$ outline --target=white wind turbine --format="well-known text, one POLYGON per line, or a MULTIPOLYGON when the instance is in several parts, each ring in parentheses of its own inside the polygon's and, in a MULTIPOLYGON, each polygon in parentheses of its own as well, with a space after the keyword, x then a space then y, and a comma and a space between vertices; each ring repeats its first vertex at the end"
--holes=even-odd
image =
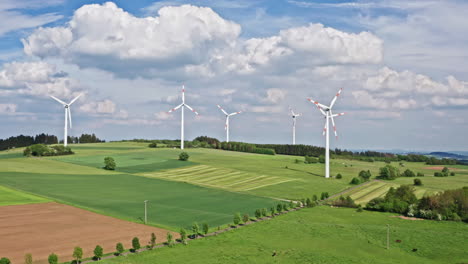
POLYGON ((186 107, 197 115, 199 115, 198 111, 197 113, 193 108, 192 109, 189 105, 185 104, 185 88, 183 84, 182 95, 182 103, 174 108, 168 111, 168 113, 169 113, 173 112, 182 107, 181 112, 181 149, 184 149, 184 108, 186 107))
POLYGON ((72 123, 70 106, 83 94, 79 94, 79 95, 69 102, 68 104, 57 98, 53 96, 49 96, 52 98, 63 105, 65 110, 65 116, 64 135, 64 144, 65 148, 67 146, 68 128, 68 123, 69 121, 70 130, 72 127, 72 123))
POLYGON ((236 112, 229 114, 219 105, 217 105, 220 110, 225 114, 226 118, 225 126, 226 134, 226 142, 229 142, 229 118, 232 116, 242 113, 241 111, 237 112, 236 112))
POLYGON ((340 95, 342 91, 342 87, 335 96, 331 102, 329 106, 324 105, 317 102, 309 98, 307 100, 315 104, 320 111, 325 117, 326 121, 325 126, 322 134, 326 136, 325 167, 325 177, 328 178, 330 177, 329 164, 329 119, 331 119, 334 131, 336 138, 338 138, 336 130, 335 122, 334 121, 334 117, 340 116, 345 114, 346 113, 333 114, 332 109, 337 99, 340 95))
POLYGON ((295 145, 296 141, 296 118, 300 116, 302 116, 302 114, 297 114, 293 111, 291 107, 289 108, 291 115, 291 116, 293 119, 293 145, 295 145))

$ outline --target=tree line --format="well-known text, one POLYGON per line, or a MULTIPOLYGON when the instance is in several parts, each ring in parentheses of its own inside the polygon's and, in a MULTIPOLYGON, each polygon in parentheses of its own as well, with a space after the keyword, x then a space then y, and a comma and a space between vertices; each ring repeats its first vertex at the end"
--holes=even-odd
MULTIPOLYGON (((14 136, 4 139, 0 139, 0 150, 4 150, 14 148, 25 147, 30 146, 36 144, 46 144, 44 145, 57 144, 64 141, 59 141, 57 136, 42 133, 35 136, 28 136, 24 135, 14 136)), ((104 142, 106 141, 97 138, 95 134, 83 134, 79 137, 75 137, 69 136, 68 139, 68 143, 94 143, 104 142)))

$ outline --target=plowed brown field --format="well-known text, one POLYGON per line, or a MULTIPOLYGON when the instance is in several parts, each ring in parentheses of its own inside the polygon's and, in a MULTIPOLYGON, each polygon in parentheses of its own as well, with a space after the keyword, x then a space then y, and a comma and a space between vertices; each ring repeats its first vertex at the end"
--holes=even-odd
POLYGON ((122 242, 127 250, 131 247, 131 241, 133 237, 138 236, 142 247, 148 244, 151 232, 156 234, 158 243, 166 240, 167 230, 130 222, 90 212, 70 206, 51 202, 51 203, 6 206, 0 206, 0 257, 7 257, 14 263, 23 263, 25 253, 31 253, 35 264, 47 263, 48 254, 54 253, 59 256, 59 262, 72 260, 72 254, 75 246, 83 247, 84 257, 92 257, 95 246, 100 244, 104 249, 104 253, 115 252, 116 243, 122 242))

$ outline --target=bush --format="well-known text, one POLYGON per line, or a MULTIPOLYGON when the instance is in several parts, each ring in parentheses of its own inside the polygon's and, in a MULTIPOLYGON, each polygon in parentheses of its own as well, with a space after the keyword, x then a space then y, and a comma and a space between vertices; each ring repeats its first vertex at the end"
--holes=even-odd
POLYGON ((255 217, 257 218, 261 218, 262 217, 262 213, 260 209, 256 209, 255 213, 255 217))
POLYGON ((321 163, 325 163, 325 156, 324 155, 320 155, 318 159, 319 162, 321 163))
POLYGON ((407 177, 414 177, 416 176, 414 172, 409 169, 407 169, 403 172, 402 176, 407 177))
POLYGON ((336 179, 342 179, 342 176, 339 172, 336 176, 336 179))
POLYGON ((445 174, 441 172, 435 172, 434 175, 434 177, 447 177, 448 175, 449 174, 445 174))
POLYGON ((151 237, 149 243, 149 248, 152 249, 155 247, 156 243, 156 235, 153 233, 151 233, 151 237))
POLYGON ((275 207, 271 207, 270 210, 271 216, 274 216, 276 212, 275 207))
POLYGON ((282 205, 283 211, 288 211, 289 207, 288 209, 288 204, 284 203, 282 205))
POLYGON ((306 201, 305 205, 307 206, 305 207, 310 207, 308 208, 312 207, 312 200, 309 198, 307 198, 306 201))
POLYGON ((450 175, 451 176, 455 176, 455 172, 451 172, 450 175))
POLYGON ((249 220, 249 215, 250 214, 246 213, 243 215, 242 221, 245 223, 247 223, 249 220))
POLYGON ((362 181, 368 181, 371 177, 371 173, 368 169, 367 171, 363 170, 361 172, 360 170, 359 177, 360 179, 361 177, 362 181))
POLYGON ((183 228, 181 228, 179 233, 180 235, 180 240, 183 242, 185 242, 187 238, 187 233, 185 229, 183 228))
POLYGON ((94 257, 98 260, 100 260, 102 258, 103 254, 103 248, 99 245, 97 245, 94 250, 93 253, 94 253, 94 257))
POLYGON ((109 170, 115 170, 116 166, 115 160, 111 157, 105 157, 104 160, 104 165, 105 163, 104 169, 109 170))
POLYGON ((328 198, 329 196, 328 192, 322 192, 321 195, 321 200, 324 200, 328 198))
POLYGON ((119 243, 116 244, 116 251, 117 255, 121 255, 125 250, 123 244, 119 242, 119 243))
POLYGON ((342 196, 340 196, 338 200, 333 201, 332 204, 333 206, 342 207, 356 208, 357 206, 354 201, 350 196, 347 196, 346 198, 342 196))
POLYGON ((194 237, 197 237, 199 234, 199 226, 197 222, 195 222, 192 226, 192 230, 194 237))
POLYGON ((189 157, 189 154, 187 152, 183 152, 179 154, 179 160, 182 161, 188 161, 189 157))
POLYGON ((58 264, 58 256, 55 254, 53 253, 49 255, 48 259, 48 263, 51 264, 58 264))
POLYGON ((233 221, 234 225, 239 225, 241 221, 241 217, 240 213, 236 213, 233 218, 233 221))
POLYGON ((306 154, 305 159, 305 163, 308 164, 313 164, 318 163, 318 159, 314 157, 310 156, 307 156, 306 154))
POLYGON ((414 185, 417 186, 421 186, 422 185, 422 181, 419 179, 414 179, 414 185))
POLYGON ((313 201, 317 201, 318 199, 318 197, 315 193, 312 198, 313 201))
POLYGON ((151 148, 157 148, 157 143, 153 142, 149 144, 148 147, 151 148))
POLYGON ((203 223, 202 228, 203 233, 204 235, 208 234, 209 228, 209 227, 208 223, 203 223))
POLYGON ((379 174, 380 175, 375 178, 386 180, 393 180, 400 176, 399 170, 393 166, 391 165, 387 165, 384 167, 380 168, 379 174))
POLYGON ((81 247, 75 247, 73 253, 73 257, 76 261, 76 263, 80 263, 81 258, 82 260, 83 255, 83 251, 81 247))
POLYGON ((356 185, 360 184, 360 180, 358 178, 354 177, 351 181, 350 184, 356 185))
POLYGON ((267 209, 266 208, 262 208, 261 211, 261 213, 262 217, 266 217, 267 215, 267 209))
POLYGON ((417 177, 424 177, 425 176, 424 173, 418 172, 417 175, 417 177))
POLYGON ((277 203, 276 209, 278 213, 281 213, 283 209, 282 205, 280 202, 278 205, 277 203))
POLYGON ((23 155, 26 156, 52 156, 65 155, 74 154, 69 147, 65 147, 62 145, 47 146, 43 144, 36 144, 28 147, 23 151, 23 155))
POLYGON ((140 242, 138 237, 134 237, 132 240, 132 245, 133 249, 135 252, 141 248, 140 242))
POLYGON ((12 262, 7 258, 4 257, 0 259, 0 264, 9 264, 12 262))
POLYGON ((28 253, 29 254, 26 254, 24 258, 25 260, 25 264, 31 264, 33 263, 32 254, 28 253))
POLYGON ((168 232, 166 237, 167 239, 167 244, 168 246, 172 246, 174 242, 173 240, 173 236, 172 233, 168 232))

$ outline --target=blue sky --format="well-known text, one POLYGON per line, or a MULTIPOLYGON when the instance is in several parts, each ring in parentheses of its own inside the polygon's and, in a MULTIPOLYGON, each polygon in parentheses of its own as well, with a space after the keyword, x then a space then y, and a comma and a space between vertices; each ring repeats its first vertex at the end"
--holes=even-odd
POLYGON ((355 149, 466 150, 468 145, 465 139, 468 108, 467 23, 468 2, 460 1, 233 1, 121 1, 3 0, 0 4, 0 20, 8 22, 0 24, 0 137, 46 132, 61 136, 63 132, 63 110, 49 95, 68 100, 81 93, 85 94, 73 106, 73 135, 92 132, 107 140, 138 138, 179 138, 180 113, 166 114, 168 110, 179 103, 182 83, 187 87, 187 102, 201 113, 199 118, 186 113, 186 136, 190 139, 202 134, 224 139, 224 117, 215 105, 220 104, 229 111, 245 111, 231 120, 231 140, 270 143, 290 143, 292 119, 288 115, 288 106, 303 114, 297 125, 297 143, 323 145, 325 140, 321 135, 324 121, 319 112, 306 100, 309 96, 327 105, 339 88, 345 88, 336 105, 336 112, 347 112, 336 120, 340 140, 331 139, 332 147, 355 149))

